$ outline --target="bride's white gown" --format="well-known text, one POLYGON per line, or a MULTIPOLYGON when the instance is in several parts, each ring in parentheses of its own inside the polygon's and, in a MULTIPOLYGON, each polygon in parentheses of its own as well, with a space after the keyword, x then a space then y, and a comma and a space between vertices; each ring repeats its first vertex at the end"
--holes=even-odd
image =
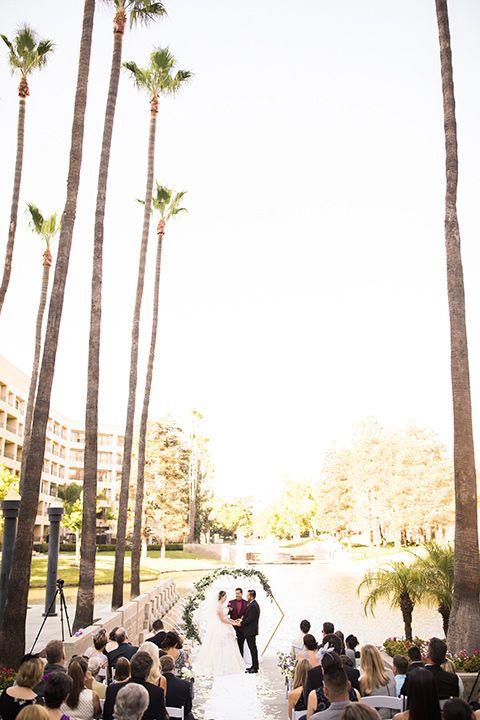
POLYGON ((203 642, 194 663, 195 672, 200 675, 215 676, 243 673, 245 669, 245 663, 239 651, 235 631, 233 626, 220 620, 220 615, 226 620, 228 616, 228 608, 220 602, 217 605, 217 612, 209 621, 203 642))

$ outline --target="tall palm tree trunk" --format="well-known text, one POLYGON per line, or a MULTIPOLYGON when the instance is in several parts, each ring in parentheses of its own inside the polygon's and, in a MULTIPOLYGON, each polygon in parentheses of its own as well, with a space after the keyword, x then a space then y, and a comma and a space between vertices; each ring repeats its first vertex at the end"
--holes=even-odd
POLYGON ((10 278, 17 221, 23 161, 26 104, 26 98, 29 94, 28 85, 26 78, 22 78, 19 87, 19 108, 17 130, 17 145, 12 202, 9 228, 5 259, 3 279, 0 288, 0 313, 1 313, 10 278))
POLYGON ((135 597, 140 594, 140 570, 141 548, 141 537, 144 493, 146 444, 147 424, 156 346, 158 323, 159 292, 160 284, 162 245, 165 226, 165 222, 161 220, 157 227, 157 245, 152 325, 151 336, 151 341, 148 361, 142 412, 139 432, 138 463, 135 506, 135 512, 131 559, 131 598, 135 597))
POLYGON ((144 211, 143 229, 140 253, 135 304, 132 329, 132 341, 128 399, 125 434, 121 484, 118 515, 114 573, 112 597, 112 609, 116 609, 123 604, 124 563, 129 488, 130 480, 136 393, 137 383, 139 327, 141 306, 143 295, 145 269, 154 178, 154 165, 156 124, 158 112, 158 98, 154 97, 151 102, 151 108, 148 151, 147 176, 144 211))
POLYGON ((94 611, 95 587, 97 477, 98 427, 98 406, 99 384, 102 289, 104 222, 108 174, 113 128, 122 58, 122 47, 126 16, 124 10, 119 10, 116 15, 114 25, 114 42, 109 90, 107 98, 97 191, 92 280, 86 411, 82 525, 80 566, 75 619, 73 626, 74 631, 92 624, 94 611))
POLYGON ((476 479, 471 410, 471 402, 465 308, 465 300, 459 229, 456 204, 458 175, 457 141, 452 61, 447 4, 446 0, 436 0, 436 9, 439 32, 443 97, 446 152, 445 240, 446 246, 448 294, 451 342, 451 369, 454 425, 454 462, 456 523, 455 527, 454 591, 452 609, 449 622, 448 641, 449 651, 455 653, 462 649, 472 651, 480 647, 480 568, 478 543, 476 479))
POLYGON ((25 416, 20 482, 20 494, 22 497, 23 491, 26 460, 30 442, 32 421, 40 360, 42 340, 42 333, 43 321, 46 304, 48 288, 50 268, 52 263, 52 256, 48 247, 44 252, 42 284, 39 305, 37 313, 35 339, 34 357, 31 376, 25 416))
POLYGON ((15 666, 25 651, 25 625, 34 534, 45 445, 45 436, 50 406, 50 401, 62 308, 75 218, 82 157, 84 126, 95 0, 85 0, 72 132, 67 188, 67 195, 61 231, 54 279, 49 306, 49 313, 35 407, 29 451, 26 460, 23 496, 19 513, 17 534, 14 548, 12 565, 2 626, 0 630, 0 664, 7 667, 15 666))

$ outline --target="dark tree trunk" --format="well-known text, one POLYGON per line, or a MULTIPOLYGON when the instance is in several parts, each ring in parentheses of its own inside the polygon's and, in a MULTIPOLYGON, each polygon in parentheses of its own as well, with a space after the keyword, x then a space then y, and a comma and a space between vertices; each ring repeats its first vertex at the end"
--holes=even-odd
POLYGON ((108 174, 113 128, 122 58, 122 45, 125 22, 125 12, 121 9, 116 16, 114 26, 114 42, 109 90, 107 98, 97 191, 92 279, 91 306, 85 432, 85 443, 81 551, 76 611, 73 627, 74 632, 93 623, 95 591, 97 469, 98 433, 98 403, 100 372, 100 350, 104 222, 108 174))
POLYGON ((449 651, 454 653, 465 648, 469 653, 480 647, 480 570, 478 541, 476 477, 471 413, 471 400, 466 326, 464 285, 456 202, 457 198, 458 168, 456 123, 452 60, 447 4, 446 0, 436 0, 436 9, 439 32, 446 150, 445 240, 446 246, 448 297, 450 318, 452 395, 453 399, 455 502, 455 554, 453 603, 450 617, 448 643, 449 651))
POLYGON ((85 0, 74 112, 65 209, 63 215, 55 273, 49 307, 49 313, 35 407, 29 451, 26 460, 23 496, 19 513, 18 526, 3 622, 0 632, 0 662, 2 666, 15 667, 25 651, 25 626, 35 523, 45 448, 45 437, 48 419, 59 331, 76 209, 82 156, 85 114, 95 0, 85 0))
POLYGON ((156 346, 158 322, 159 295, 161 266, 162 246, 165 224, 162 220, 157 226, 157 245, 152 325, 150 349, 147 368, 143 405, 140 425, 139 436, 138 462, 134 525, 131 558, 131 598, 135 597, 140 594, 140 579, 141 537, 144 493, 145 471, 146 439, 149 406, 156 346))
POLYGON ((442 605, 440 605, 437 611, 441 614, 444 633, 446 638, 447 637, 449 624, 450 610, 442 605))
POLYGON ((30 442, 32 420, 34 408, 41 352, 43 319, 46 305, 47 298, 50 268, 52 263, 51 251, 47 248, 44 254, 42 284, 39 305, 37 313, 35 339, 34 357, 31 376, 25 416, 23 445, 19 492, 22 497, 23 489, 26 459, 30 442))
POLYGON ((408 595, 400 597, 400 603, 404 625, 405 633, 405 637, 407 641, 412 641, 412 615, 414 607, 414 604, 411 599, 408 595))
POLYGON ((2 310, 5 297, 8 287, 10 279, 16 230, 23 161, 25 123, 26 103, 26 97, 28 94, 28 86, 26 78, 22 78, 19 87, 19 109, 17 129, 17 145, 12 202, 5 259, 3 279, 0 288, 0 314, 2 310))
POLYGON ((136 296, 132 329, 131 357, 128 400, 126 421, 121 485, 119 503, 112 598, 112 609, 118 609, 123 603, 124 564, 128 502, 131 468, 131 462, 135 409, 135 398, 137 386, 138 351, 140 316, 144 285, 145 266, 147 250, 154 177, 154 166, 156 123, 158 111, 158 99, 154 98, 151 102, 151 107, 145 200, 142 238, 140 252, 136 296))

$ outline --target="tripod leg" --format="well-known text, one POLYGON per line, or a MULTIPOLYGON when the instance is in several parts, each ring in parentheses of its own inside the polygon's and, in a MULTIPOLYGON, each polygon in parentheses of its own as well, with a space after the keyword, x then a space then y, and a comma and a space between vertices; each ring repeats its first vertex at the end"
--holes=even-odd
POLYGON ((57 596, 59 592, 59 591, 58 587, 57 589, 49 607, 47 613, 45 613, 44 618, 41 625, 34 642, 30 651, 30 653, 33 653, 33 650, 37 642, 44 627, 51 610, 54 607, 57 596))
MULTIPOLYGON (((64 594, 63 589, 60 589, 60 606, 64 608, 68 631, 70 637, 72 636, 72 632, 69 619, 67 606, 64 594)), ((63 630, 63 620, 62 622, 62 632, 63 630)))

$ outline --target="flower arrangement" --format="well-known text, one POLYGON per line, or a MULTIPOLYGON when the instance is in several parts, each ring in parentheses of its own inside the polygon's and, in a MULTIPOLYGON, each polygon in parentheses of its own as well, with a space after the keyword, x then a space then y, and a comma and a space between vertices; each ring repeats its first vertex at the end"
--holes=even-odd
POLYGON ((289 653, 278 652, 277 655, 279 660, 278 665, 282 674, 284 676, 286 685, 289 686, 293 680, 294 676, 296 659, 293 654, 289 653))
POLYGON ((11 686, 12 686, 15 680, 16 673, 14 669, 8 668, 2 668, 0 671, 0 690, 2 690, 11 686))
POLYGON ((191 664, 188 661, 184 663, 184 664, 181 668, 181 678, 185 680, 189 681, 193 683, 195 680, 195 672, 191 664))
POLYGON ((447 657, 454 663, 456 670, 460 672, 475 673, 480 670, 480 650, 475 650, 472 654, 468 654, 464 649, 455 654, 447 653, 447 657))
MULTIPOLYGON (((394 657, 394 655, 399 654, 406 656, 409 648, 413 645, 419 646, 423 661, 425 661, 428 648, 428 641, 415 637, 411 642, 402 638, 393 637, 385 640, 383 646, 385 651, 390 657, 394 657)), ((480 669, 480 650, 476 650, 469 654, 466 650, 462 650, 455 654, 447 652, 447 658, 451 660, 455 666, 456 670, 460 672, 478 672, 480 669)))

